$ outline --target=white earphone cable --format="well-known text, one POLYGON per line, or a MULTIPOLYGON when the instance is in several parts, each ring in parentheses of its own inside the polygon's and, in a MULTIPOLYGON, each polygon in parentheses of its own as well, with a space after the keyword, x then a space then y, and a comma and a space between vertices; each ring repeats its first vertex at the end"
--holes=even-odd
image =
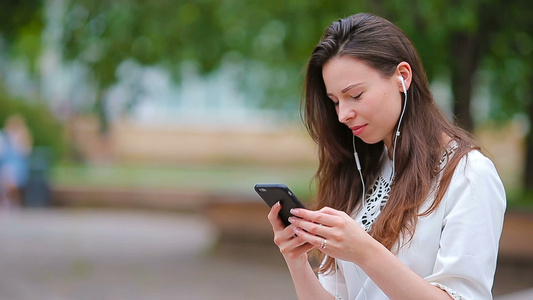
MULTIPOLYGON (((400 134, 400 128, 406 108, 407 102, 407 91, 403 77, 399 76, 402 86, 404 93, 404 103, 400 117, 398 123, 394 139, 393 149, 392 168, 391 176, 390 180, 392 184, 395 174, 395 169, 396 147, 397 141, 400 134)), ((362 206, 364 210, 366 203, 366 190, 364 180, 362 173, 362 169, 358 155, 356 150, 355 141, 355 137, 354 135, 352 141, 354 153, 354 157, 359 174, 361 179, 362 189, 362 206)), ((334 258, 335 262, 335 299, 341 299, 338 295, 338 267, 337 260, 338 259, 334 258)), ((363 289, 364 291, 364 284, 363 289)))
POLYGON ((395 168, 396 148, 397 140, 400 135, 400 128, 406 108, 407 102, 407 91, 404 80, 402 76, 399 76, 402 86, 404 93, 404 103, 400 117, 398 123, 397 129, 394 138, 393 153, 392 166, 392 170, 390 179, 391 183, 394 178, 395 174, 395 168))
POLYGON ((354 155, 355 160, 358 171, 361 179, 362 187, 362 202, 364 208, 366 201, 365 197, 366 191, 365 185, 362 173, 362 169, 358 155, 356 150, 355 141, 355 136, 353 136, 352 143, 353 143, 354 155))

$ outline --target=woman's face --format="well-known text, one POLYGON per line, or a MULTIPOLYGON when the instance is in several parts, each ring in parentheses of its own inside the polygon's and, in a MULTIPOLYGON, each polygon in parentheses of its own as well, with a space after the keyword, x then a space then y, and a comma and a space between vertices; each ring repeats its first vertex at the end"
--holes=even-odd
POLYGON ((328 96, 335 104, 339 122, 343 123, 351 129, 354 135, 362 139, 365 143, 372 144, 383 141, 390 150, 392 135, 401 112, 402 93, 400 93, 398 76, 384 77, 379 72, 365 64, 360 60, 348 56, 334 57, 324 64, 322 74, 328 96))

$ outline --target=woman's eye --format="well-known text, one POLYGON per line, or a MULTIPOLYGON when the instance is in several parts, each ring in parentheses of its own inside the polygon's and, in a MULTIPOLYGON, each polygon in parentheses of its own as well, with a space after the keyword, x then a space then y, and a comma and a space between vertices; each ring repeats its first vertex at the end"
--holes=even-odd
POLYGON ((351 97, 355 100, 361 99, 359 98, 362 96, 363 92, 359 93, 357 96, 351 97))

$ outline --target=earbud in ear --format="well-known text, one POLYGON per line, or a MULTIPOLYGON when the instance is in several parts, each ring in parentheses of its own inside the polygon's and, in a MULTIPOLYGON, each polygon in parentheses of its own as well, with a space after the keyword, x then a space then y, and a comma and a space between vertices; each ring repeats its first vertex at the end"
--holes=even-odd
POLYGON ((399 78, 401 82, 401 84, 405 95, 407 92, 407 88, 406 90, 405 82, 403 76, 400 75, 399 78))

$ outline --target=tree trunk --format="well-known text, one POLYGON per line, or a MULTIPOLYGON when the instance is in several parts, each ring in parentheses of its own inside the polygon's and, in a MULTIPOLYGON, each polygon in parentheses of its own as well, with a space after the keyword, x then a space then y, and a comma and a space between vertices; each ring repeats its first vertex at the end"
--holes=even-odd
POLYGON ((466 33, 457 33, 452 35, 450 46, 451 60, 451 77, 453 100, 454 100, 453 111, 457 124, 463 128, 471 132, 474 126, 470 109, 474 75, 479 59, 479 48, 475 37, 466 33))
POLYGON ((95 112, 99 122, 99 131, 102 136, 104 136, 108 134, 109 128, 109 118, 104 96, 105 96, 105 90, 101 88, 97 90, 97 97, 95 105, 95 112))
POLYGON ((532 130, 533 124, 533 75, 532 75, 530 88, 529 91, 530 93, 529 98, 528 117, 530 126, 529 131, 526 137, 526 155, 525 159, 524 182, 524 188, 527 190, 533 190, 533 128, 532 130))

